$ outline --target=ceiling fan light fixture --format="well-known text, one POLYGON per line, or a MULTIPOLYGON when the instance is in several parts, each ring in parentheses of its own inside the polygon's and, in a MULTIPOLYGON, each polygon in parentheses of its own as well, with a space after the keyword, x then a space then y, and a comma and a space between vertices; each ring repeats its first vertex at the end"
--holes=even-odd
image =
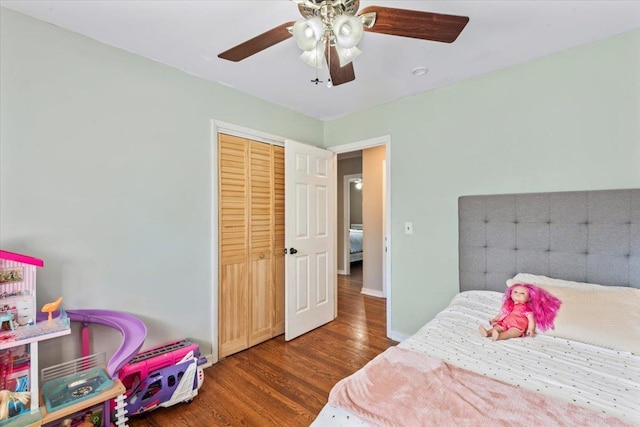
MULTIPOLYGON (((327 63, 329 70, 330 84, 336 86, 355 80, 354 66, 351 61, 362 53, 357 46, 363 36, 364 31, 376 33, 444 43, 454 43, 469 21, 470 17, 382 6, 369 6, 359 10, 360 0, 293 0, 303 18, 300 22, 288 21, 243 42, 219 54, 219 58, 230 61, 238 62, 292 37, 305 53, 300 58, 316 68, 322 67, 322 61, 327 63)), ((414 75, 424 75, 428 69, 412 71, 414 75)), ((320 83, 316 70, 316 79, 312 82, 320 83)))
POLYGON ((343 67, 350 63, 352 61, 359 56, 362 52, 358 47, 354 47, 347 49, 343 48, 339 46, 336 46, 336 51, 338 55, 340 66, 343 67))
POLYGON ((323 68, 324 56, 325 43, 321 41, 316 44, 312 50, 308 50, 303 52, 300 57, 304 62, 311 66, 315 68, 323 68))
POLYGON ((376 20, 377 15, 376 12, 365 12, 367 13, 362 13, 358 15, 358 17, 362 23, 365 28, 371 29, 374 27, 376 20))
POLYGON ((363 25, 360 19, 354 16, 346 15, 339 15, 334 20, 332 24, 332 30, 336 40, 336 44, 341 47, 347 49, 355 47, 359 42, 363 34, 363 25))
POLYGON ((305 51, 312 51, 321 39, 324 33, 324 25, 319 17, 314 17, 304 21, 299 21, 294 24, 293 29, 293 36, 299 48, 305 51))

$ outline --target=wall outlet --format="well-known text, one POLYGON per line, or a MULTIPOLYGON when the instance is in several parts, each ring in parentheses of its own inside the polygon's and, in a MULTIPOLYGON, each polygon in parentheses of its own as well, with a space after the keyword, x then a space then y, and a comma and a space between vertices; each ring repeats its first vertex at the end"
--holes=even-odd
POLYGON ((413 234, 413 226, 412 222, 405 222, 404 229, 406 235, 410 235, 413 234))

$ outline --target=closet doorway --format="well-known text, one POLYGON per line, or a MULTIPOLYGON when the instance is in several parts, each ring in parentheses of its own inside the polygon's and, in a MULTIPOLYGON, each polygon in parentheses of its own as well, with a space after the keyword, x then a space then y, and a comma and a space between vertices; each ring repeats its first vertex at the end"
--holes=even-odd
MULTIPOLYGON (((282 147, 291 142, 277 136, 249 129, 233 124, 212 120, 212 129, 213 157, 215 173, 212 177, 212 191, 214 195, 212 202, 212 217, 213 221, 212 236, 212 270, 216 273, 212 282, 212 289, 214 297, 212 311, 213 315, 211 319, 213 335, 212 363, 215 363, 224 352, 220 351, 220 335, 224 335, 226 326, 220 324, 224 316, 221 312, 219 297, 223 287, 221 273, 222 268, 234 274, 238 273, 238 277, 248 274, 246 269, 243 273, 236 271, 229 265, 223 268, 220 258, 221 229, 217 226, 222 215, 221 206, 222 201, 219 192, 219 177, 217 165, 219 165, 218 140, 218 135, 223 133, 252 140, 259 143, 266 143, 282 147)), ((390 242, 388 234, 390 218, 386 213, 389 195, 388 188, 390 184, 389 163, 385 159, 379 161, 376 170, 381 171, 379 175, 381 180, 378 184, 381 194, 379 206, 383 206, 383 212, 381 240, 379 246, 380 252, 376 248, 370 253, 379 252, 381 262, 376 263, 382 266, 382 291, 381 296, 386 296, 388 336, 391 336, 390 295, 388 283, 390 279, 389 259, 386 255, 390 247, 390 242)), ((331 148, 327 150, 316 149, 334 155, 326 158, 329 163, 333 162, 333 166, 326 168, 326 177, 333 177, 327 181, 327 188, 331 187, 335 190, 342 188, 340 179, 337 175, 337 160, 335 154, 367 149, 380 146, 386 150, 382 151, 386 156, 390 156, 389 136, 331 148)), ((340 238, 343 233, 340 228, 329 227, 327 236, 334 242, 326 249, 328 256, 327 272, 332 272, 333 277, 327 277, 326 289, 337 289, 335 276, 341 256, 332 249, 341 244, 340 238)), ((337 196, 337 191, 332 191, 324 198, 331 201, 325 212, 335 212, 337 221, 340 217, 339 211, 334 203, 341 201, 341 195, 337 196)), ((334 317, 337 316, 337 298, 333 298, 336 294, 331 292, 332 297, 328 304, 335 307, 334 317)), ((274 243, 274 247, 283 250, 282 244, 274 243)), ((287 262, 298 257, 287 255, 287 262)), ((366 171, 363 175, 363 186, 367 176, 366 171)), ((247 317, 241 317, 240 322, 246 322, 247 317)), ((363 218, 363 227, 366 227, 367 220, 363 218)), ((285 241, 284 247, 292 246, 285 241)), ((285 172, 285 176, 291 176, 289 172, 285 172)), ((285 267, 285 277, 289 277, 285 267)), ((321 164, 313 160, 312 164, 321 164)), ((277 255, 279 251, 277 250, 272 254, 277 255)), ((285 307, 285 321, 287 316, 285 307)), ((246 306, 243 311, 248 311, 246 306)))
POLYGON ((336 303, 335 228, 334 218, 336 197, 335 154, 328 150, 214 120, 212 133, 214 172, 212 179, 213 207, 212 254, 212 268, 217 277, 212 280, 213 299, 212 318, 214 364, 219 359, 281 334, 284 316, 285 339, 290 340, 334 319, 336 303))
POLYGON ((285 262, 283 250, 285 243, 285 228, 284 147, 236 136, 219 133, 218 149, 219 265, 219 288, 218 299, 219 321, 219 357, 227 356, 277 336, 285 332, 285 262))

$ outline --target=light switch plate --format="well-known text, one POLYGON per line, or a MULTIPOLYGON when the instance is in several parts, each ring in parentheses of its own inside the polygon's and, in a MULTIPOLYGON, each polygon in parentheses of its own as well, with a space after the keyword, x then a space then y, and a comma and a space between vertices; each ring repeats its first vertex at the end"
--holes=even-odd
POLYGON ((409 235, 413 234, 413 226, 412 222, 405 222, 405 224, 404 228, 405 234, 409 235))

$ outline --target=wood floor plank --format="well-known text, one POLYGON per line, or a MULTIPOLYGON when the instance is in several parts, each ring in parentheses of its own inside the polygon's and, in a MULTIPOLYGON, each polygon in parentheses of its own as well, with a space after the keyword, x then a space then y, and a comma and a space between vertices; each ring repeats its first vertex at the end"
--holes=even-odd
POLYGON ((386 300, 361 294, 362 282, 362 271, 360 262, 352 266, 351 276, 338 276, 338 317, 330 323, 288 342, 281 336, 227 357, 206 370, 203 386, 192 403, 157 409, 141 417, 132 417, 129 421, 130 427, 140 427, 285 426, 289 427, 308 426, 315 418, 327 401, 329 391, 337 381, 354 372, 387 348, 398 343, 386 338, 386 300))

